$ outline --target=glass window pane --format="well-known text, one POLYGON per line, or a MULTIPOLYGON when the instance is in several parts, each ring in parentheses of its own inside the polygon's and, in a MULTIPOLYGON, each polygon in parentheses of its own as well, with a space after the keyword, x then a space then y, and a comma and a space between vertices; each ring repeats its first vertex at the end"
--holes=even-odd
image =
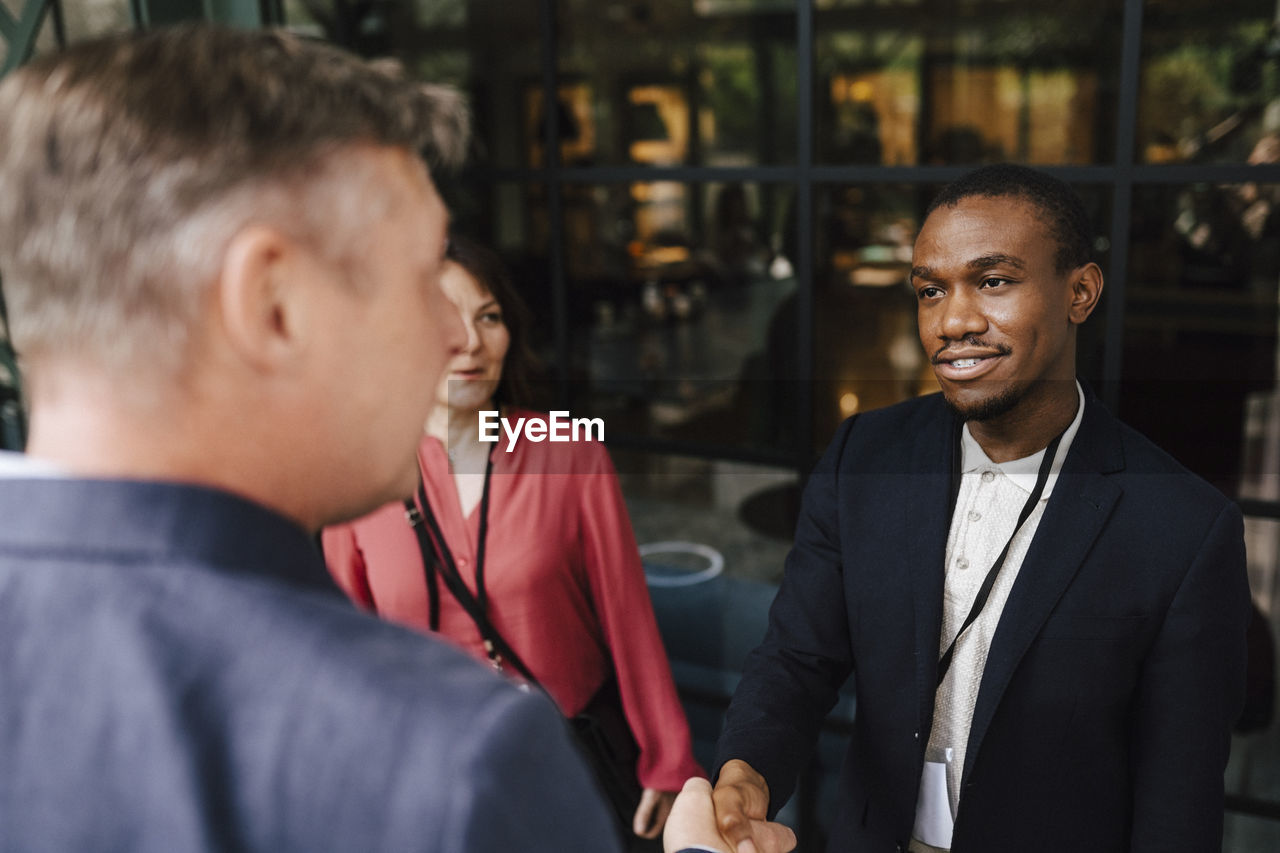
MULTIPOLYGON (((46 13, 37 36, 33 51, 32 56, 43 54, 58 49, 55 33, 53 8, 50 8, 46 13)), ((31 0, 0 0, 0 2, 15 20, 21 20, 25 7, 31 4, 31 0)), ((8 38, 0 38, 0 63, 6 62, 11 45, 8 38)))
MULTIPOLYGON (((651 453, 612 452, 641 552, 654 608, 676 683, 684 694, 697 759, 711 767, 725 709, 748 654, 765 634, 767 616, 790 544, 798 506, 799 485, 794 471, 763 466, 651 453)), ((788 806, 777 818, 796 826, 795 806, 788 806)), ((823 749, 820 760, 839 756, 840 752, 823 749)))
POLYGON ((1137 132, 1138 160, 1145 162, 1240 163, 1251 159, 1263 134, 1280 130, 1280 32, 1273 25, 1278 12, 1274 0, 1239 0, 1226 4, 1212 0, 1148 0, 1144 14, 1142 69, 1137 132))
POLYGON ((794 437, 793 412, 772 396, 783 392, 795 374, 780 373, 769 349, 774 339, 795 340, 777 329, 795 320, 788 308, 795 286, 791 263, 780 250, 791 190, 762 184, 649 183, 567 186, 565 190, 566 251, 573 329, 573 374, 588 380, 574 392, 611 411, 609 417, 631 434, 785 451, 779 442, 794 437))
MULTIPOLYGON (((1233 740, 1231 756, 1225 778, 1227 795, 1273 802, 1280 801, 1280 723, 1274 711, 1269 725, 1263 725, 1259 716, 1250 713, 1254 706, 1247 701, 1242 731, 1238 731, 1233 740)), ((1245 538, 1251 586, 1258 623, 1250 627, 1249 651, 1260 661, 1269 641, 1273 646, 1280 633, 1280 586, 1277 575, 1280 570, 1280 520, 1251 518, 1245 521, 1245 538)), ((1262 839, 1271 838, 1280 841, 1280 822, 1269 821, 1273 831, 1268 835, 1260 821, 1228 813, 1224 849, 1241 851, 1270 849, 1276 845, 1261 844, 1262 839)), ((1272 446, 1272 468, 1268 475, 1247 485, 1273 499, 1278 497, 1280 474, 1280 447, 1272 446)), ((1246 693, 1255 697, 1266 697, 1254 688, 1246 693)))
POLYGON ((1121 4, 1115 0, 1071 0, 1052 7, 999 3, 949 5, 922 18, 917 3, 865 4, 851 2, 820 4, 815 23, 815 158, 821 163, 962 164, 1006 160, 1039 164, 1086 164, 1110 161, 1112 152, 1114 87, 1118 65, 1121 4))
POLYGON ((795 132, 795 14, 793 3, 711 0, 600 4, 590 0, 558 0, 560 108, 573 119, 566 126, 573 145, 561 153, 574 165, 753 165, 793 161, 795 132))
POLYGON ((285 0, 289 26, 319 35, 365 56, 392 56, 403 62, 410 72, 425 80, 456 85, 469 94, 475 122, 475 146, 471 164, 509 167, 529 165, 534 144, 540 145, 541 132, 533 133, 536 103, 532 99, 542 79, 541 32, 538 17, 538 3, 511 3, 504 0, 416 0, 406 3, 348 3, 341 0, 285 0))
POLYGON ((1274 818, 1236 814, 1228 811, 1226 815, 1222 851, 1226 853, 1258 853, 1280 849, 1280 822, 1274 818))
POLYGON ((468 180, 463 182, 447 184, 441 189, 450 210, 452 227, 479 240, 497 252, 510 273, 513 284, 531 310, 529 341, 541 364, 532 386, 533 398, 522 402, 535 408, 547 409, 557 404, 555 376, 555 323, 550 272, 548 204, 545 185, 513 182, 480 182, 468 180))
POLYGON ((63 3, 63 16, 65 37, 68 44, 112 33, 128 31, 134 27, 129 0, 74 0, 63 3))
POLYGON ((784 560, 792 541, 798 505, 798 478, 794 470, 736 462, 652 453, 613 451, 612 455, 653 588, 692 586, 690 574, 707 571, 703 578, 714 574, 707 570, 722 559, 724 576, 773 583, 781 581, 784 560), (655 549, 663 542, 689 543, 699 548, 655 549))
POLYGON ((815 194, 815 226, 814 321, 813 434, 815 450, 825 447, 840 422, 855 413, 889 405, 938 388, 917 335, 915 300, 909 284, 912 249, 923 211, 936 188, 895 185, 838 185, 818 188, 815 194))
POLYGON ((1260 469, 1257 453, 1280 442, 1277 402, 1277 295, 1280 278, 1280 213, 1280 184, 1210 185, 1139 187, 1134 195, 1133 240, 1127 295, 1121 415, 1192 469, 1231 494, 1238 494, 1242 477, 1260 469))
POLYGON ((324 39, 326 32, 321 22, 321 18, 316 16, 320 10, 315 0, 283 0, 282 5, 286 29, 305 35, 324 39))

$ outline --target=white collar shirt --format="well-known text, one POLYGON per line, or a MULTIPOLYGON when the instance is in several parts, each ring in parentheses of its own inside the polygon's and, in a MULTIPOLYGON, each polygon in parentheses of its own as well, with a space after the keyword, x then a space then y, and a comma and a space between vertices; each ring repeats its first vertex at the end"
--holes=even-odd
MULTIPOLYGON (((993 463, 964 425, 962 430, 961 463, 961 486, 951 521, 946 551, 942 629, 938 656, 952 643, 970 610, 987 573, 1012 535, 1009 553, 980 615, 955 645, 951 666, 935 695, 934 719, 927 750, 927 761, 951 749, 947 772, 947 789, 953 818, 959 808, 959 782, 964 765, 969 733, 987 656, 1005 605, 1083 417, 1085 397, 1077 381, 1078 405, 1076 415, 1062 436, 1042 496, 1021 530, 1014 534, 1019 515, 1034 487, 1045 450, 1017 460, 993 463)), ((915 840, 911 850, 937 851, 915 840)))

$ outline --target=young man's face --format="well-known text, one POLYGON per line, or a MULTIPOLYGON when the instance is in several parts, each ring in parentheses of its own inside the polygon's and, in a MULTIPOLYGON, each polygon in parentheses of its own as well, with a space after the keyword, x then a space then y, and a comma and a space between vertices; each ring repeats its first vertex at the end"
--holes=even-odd
POLYGON ((972 196, 930 213, 915 243, 911 281, 917 297, 919 336, 947 400, 964 418, 981 421, 994 419, 1030 406, 1052 390, 1054 383, 1075 381, 1075 325, 1088 315, 1073 310, 1073 286, 1079 270, 1059 271, 1054 257, 1059 245, 1035 204, 1019 198, 972 196))

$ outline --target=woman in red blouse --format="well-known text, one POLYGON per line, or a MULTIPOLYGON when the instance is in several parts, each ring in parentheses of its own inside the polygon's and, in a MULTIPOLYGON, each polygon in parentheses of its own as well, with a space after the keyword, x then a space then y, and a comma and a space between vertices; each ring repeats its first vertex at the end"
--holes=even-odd
MULTIPOLYGON (((545 420, 545 416, 511 405, 524 394, 531 357, 525 338, 527 313, 495 254, 471 241, 457 237, 451 244, 441 283, 467 328, 467 344, 451 363, 418 453, 427 504, 469 594, 481 601, 492 625, 568 718, 581 712, 614 675, 626 719, 638 745, 637 776, 643 791, 631 827, 640 838, 658 838, 675 795, 689 776, 704 775, 692 756, 689 728, 680 705, 652 609, 635 540, 612 464, 603 444, 595 441, 535 442, 521 435, 508 451, 508 436, 500 430, 498 443, 479 441, 479 413, 498 410, 513 425, 519 417, 545 420)), ((340 586, 359 604, 387 618, 418 629, 437 631, 482 658, 489 659, 477 624, 433 568, 430 574, 403 505, 391 504, 362 519, 323 531, 327 564, 340 586)))

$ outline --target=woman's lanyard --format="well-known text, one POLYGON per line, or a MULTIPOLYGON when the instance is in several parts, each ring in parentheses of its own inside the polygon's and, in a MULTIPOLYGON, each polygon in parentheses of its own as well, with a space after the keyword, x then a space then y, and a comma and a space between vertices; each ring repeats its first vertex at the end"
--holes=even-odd
MULTIPOLYGON (((941 684, 951 664, 956 644, 961 636, 978 618, 985 605, 1008 555, 1012 543, 1039 501, 1047 482, 1064 431, 1054 438, 1047 448, 1039 469, 1035 486, 1024 504, 1013 532, 988 572, 968 614, 958 632, 941 656, 938 663, 937 686, 941 684)), ((953 517, 957 507, 962 475, 961 464, 961 435, 957 434, 953 447, 953 459, 951 483, 951 508, 953 517)))
POLYGON ((491 447, 487 460, 480 506, 480 516, 476 558, 476 594, 472 594, 464 582, 427 498, 424 480, 420 480, 417 492, 417 504, 411 499, 404 500, 406 516, 418 539, 424 565, 429 598, 429 626, 432 631, 439 631, 439 596, 436 580, 437 573, 443 578, 446 586, 479 629, 487 656, 495 669, 501 670, 504 662, 509 662, 529 680, 534 681, 524 664, 497 632, 488 616, 488 603, 484 580, 484 573, 493 460, 491 447))

